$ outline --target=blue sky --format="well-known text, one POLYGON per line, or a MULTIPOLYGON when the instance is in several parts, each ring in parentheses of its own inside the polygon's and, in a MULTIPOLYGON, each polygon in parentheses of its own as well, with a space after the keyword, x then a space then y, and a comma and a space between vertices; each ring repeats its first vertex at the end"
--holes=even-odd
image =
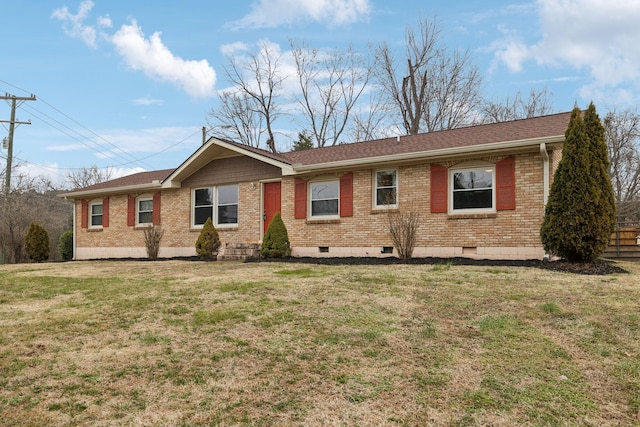
MULTIPOLYGON (((594 101, 601 115, 610 110, 635 109, 640 97, 640 6, 636 0, 451 1, 447 2, 360 0, 264 0, 224 2, 189 0, 178 2, 147 2, 131 0, 25 0, 17 1, 0 0, 3 21, 0 32, 3 48, 0 57, 0 92, 20 96, 35 94, 38 100, 22 103, 16 118, 33 124, 17 126, 14 138, 14 163, 20 164, 18 172, 46 176, 57 182, 71 169, 94 166, 113 168, 116 176, 138 171, 176 167, 201 144, 201 127, 207 125, 208 112, 217 105, 217 92, 229 86, 224 76, 224 52, 248 52, 260 42, 269 41, 287 57, 290 38, 296 38, 317 49, 345 48, 350 44, 365 53, 367 44, 387 43, 402 52, 406 26, 416 27, 420 18, 437 16, 443 30, 442 40, 448 48, 469 49, 483 76, 485 97, 496 99, 545 88, 553 94, 554 110, 565 111, 594 101)), ((0 120, 10 119, 10 104, 0 101, 0 120)), ((0 165, 5 162, 6 150, 0 149, 0 165)), ((8 135, 8 125, 4 123, 0 139, 8 135)), ((292 125, 288 130, 295 136, 298 130, 292 125)))

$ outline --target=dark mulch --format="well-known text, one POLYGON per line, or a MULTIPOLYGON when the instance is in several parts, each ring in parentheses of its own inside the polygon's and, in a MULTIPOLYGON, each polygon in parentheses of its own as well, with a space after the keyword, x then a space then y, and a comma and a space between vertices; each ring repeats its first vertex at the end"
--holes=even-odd
POLYGON ((399 264, 416 265, 429 265, 444 264, 478 266, 530 267, 586 275, 605 275, 629 272, 610 260, 599 259, 591 263, 573 263, 561 260, 555 261, 546 261, 534 259, 526 260, 502 260, 474 259, 457 257, 453 258, 415 258, 404 260, 392 257, 377 258, 373 257, 344 257, 338 258, 291 257, 287 258, 267 260, 263 259, 251 260, 255 262, 283 261, 291 263, 308 263, 322 265, 395 265, 399 264))

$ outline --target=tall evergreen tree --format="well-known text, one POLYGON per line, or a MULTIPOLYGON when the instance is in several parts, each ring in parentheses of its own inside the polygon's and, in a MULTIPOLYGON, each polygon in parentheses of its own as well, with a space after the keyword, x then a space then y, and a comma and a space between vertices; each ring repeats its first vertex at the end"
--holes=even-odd
POLYGON ((585 128, 590 145, 589 150, 591 165, 591 176, 595 179, 597 187, 593 194, 592 207, 594 211, 594 246, 598 256, 606 249, 610 242, 611 235, 615 231, 616 213, 616 205, 614 192, 609 171, 610 166, 604 128, 596 111, 595 105, 591 102, 584 115, 585 128))
POLYGON ((580 108, 574 108, 565 136, 562 159, 555 174, 545 211, 545 215, 540 234, 543 245, 546 251, 572 262, 590 262, 597 258, 606 248, 613 229, 611 225, 615 220, 613 210, 615 206, 609 178, 607 172, 607 153, 602 128, 592 103, 587 111, 584 120, 580 108))

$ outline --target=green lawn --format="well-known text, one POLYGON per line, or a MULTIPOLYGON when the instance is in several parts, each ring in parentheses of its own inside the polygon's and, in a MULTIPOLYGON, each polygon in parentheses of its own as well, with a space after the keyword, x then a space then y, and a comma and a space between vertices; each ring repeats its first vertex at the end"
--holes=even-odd
POLYGON ((181 261, 78 262, 0 266, 0 418, 2 426, 155 426, 300 425, 309 426, 640 425, 640 264, 621 264, 630 274, 587 276, 529 268, 438 265, 341 266, 276 263, 228 263, 181 261))

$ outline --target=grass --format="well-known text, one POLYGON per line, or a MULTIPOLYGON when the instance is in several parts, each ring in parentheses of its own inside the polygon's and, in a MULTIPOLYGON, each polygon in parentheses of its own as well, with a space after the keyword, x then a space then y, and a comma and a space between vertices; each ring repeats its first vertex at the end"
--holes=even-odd
POLYGON ((3 426, 157 425, 174 426, 286 426, 539 425, 640 425, 640 264, 624 264, 631 274, 586 276, 520 267, 488 267, 451 265, 337 266, 276 263, 250 264, 173 261, 149 262, 93 262, 1 266, 0 271, 0 417, 3 426))

